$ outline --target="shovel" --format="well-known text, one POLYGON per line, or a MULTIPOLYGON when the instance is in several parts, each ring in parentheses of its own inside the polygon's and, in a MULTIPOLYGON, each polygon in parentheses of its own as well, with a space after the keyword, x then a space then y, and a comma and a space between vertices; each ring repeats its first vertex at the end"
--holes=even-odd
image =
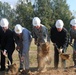
POLYGON ((65 53, 61 53, 60 50, 56 44, 54 44, 58 51, 60 56, 63 60, 65 60, 69 59, 70 55, 70 54, 65 53))

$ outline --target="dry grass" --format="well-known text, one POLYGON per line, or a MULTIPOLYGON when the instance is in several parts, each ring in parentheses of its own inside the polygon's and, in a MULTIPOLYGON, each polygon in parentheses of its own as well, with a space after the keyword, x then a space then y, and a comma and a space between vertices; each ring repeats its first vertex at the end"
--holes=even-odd
MULTIPOLYGON (((34 41, 32 41, 30 48, 29 54, 30 56, 30 68, 32 72, 31 75, 75 75, 75 73, 76 73, 74 69, 70 68, 72 69, 67 69, 67 72, 64 72, 64 70, 60 68, 61 66, 61 62, 59 62, 59 68, 58 70, 55 70, 53 69, 54 65, 54 51, 52 43, 50 44, 50 48, 51 54, 50 55, 52 59, 51 65, 50 63, 48 70, 50 70, 48 72, 44 74, 43 72, 43 74, 37 73, 37 58, 36 60, 37 56, 37 49, 35 44, 34 46, 34 41), (68 74, 68 72, 69 72, 69 73, 68 74)), ((13 54, 13 60, 16 64, 17 62, 18 67, 19 65, 18 51, 17 53, 16 49, 13 54)), ((71 56, 73 51, 72 47, 69 46, 67 49, 67 53, 71 54, 71 56)), ((67 65, 67 67, 72 66, 73 66, 73 62, 71 57, 71 61, 66 61, 67 65), (71 63, 70 64, 70 62, 71 62, 71 63)), ((3 72, 0 72, 0 75, 9 75, 3 72)))

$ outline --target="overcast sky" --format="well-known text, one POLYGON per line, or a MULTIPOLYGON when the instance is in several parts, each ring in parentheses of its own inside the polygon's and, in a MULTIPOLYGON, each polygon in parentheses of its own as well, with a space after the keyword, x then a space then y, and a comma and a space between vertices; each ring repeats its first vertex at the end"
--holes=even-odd
MULTIPOLYGON (((76 0, 67 0, 67 2, 69 6, 71 11, 76 11, 76 0)), ((0 1, 5 2, 7 2, 12 5, 16 5, 16 2, 19 0, 0 0, 0 1)), ((30 0, 33 2, 35 0, 30 0)))

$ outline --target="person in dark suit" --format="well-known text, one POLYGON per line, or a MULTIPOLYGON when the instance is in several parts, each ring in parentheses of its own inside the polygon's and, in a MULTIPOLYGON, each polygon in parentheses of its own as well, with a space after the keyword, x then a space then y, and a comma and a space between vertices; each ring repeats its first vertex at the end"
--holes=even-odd
MULTIPOLYGON (((65 53, 68 45, 68 30, 67 32, 66 28, 63 27, 64 25, 63 21, 60 19, 56 21, 55 26, 52 27, 50 31, 50 37, 52 42, 54 46, 54 66, 56 70, 58 68, 59 60, 59 53, 65 53), (59 48, 59 52, 58 50, 59 48)), ((63 67, 65 70, 66 66, 66 61, 62 59, 61 60, 62 64, 61 62, 62 69, 63 67)))
MULTIPOLYGON (((12 65, 12 55, 14 51, 15 47, 13 36, 13 32, 9 29, 9 23, 7 19, 6 18, 2 18, 0 22, 1 28, 2 26, 1 37, 1 67, 0 71, 4 71, 5 69, 5 57, 7 53, 8 58, 12 65)), ((9 63, 8 62, 8 64, 9 64, 9 63)))

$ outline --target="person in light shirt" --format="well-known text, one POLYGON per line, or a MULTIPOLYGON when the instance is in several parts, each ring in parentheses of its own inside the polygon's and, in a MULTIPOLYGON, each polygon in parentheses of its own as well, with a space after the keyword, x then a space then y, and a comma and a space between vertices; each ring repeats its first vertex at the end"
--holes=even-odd
POLYGON ((29 72, 29 52, 30 44, 32 40, 31 32, 27 29, 23 27, 19 24, 16 24, 15 29, 14 27, 15 35, 18 37, 14 39, 16 40, 15 41, 17 45, 16 49, 19 51, 19 58, 20 62, 19 71, 22 70, 22 72, 20 73, 25 74, 29 72))

